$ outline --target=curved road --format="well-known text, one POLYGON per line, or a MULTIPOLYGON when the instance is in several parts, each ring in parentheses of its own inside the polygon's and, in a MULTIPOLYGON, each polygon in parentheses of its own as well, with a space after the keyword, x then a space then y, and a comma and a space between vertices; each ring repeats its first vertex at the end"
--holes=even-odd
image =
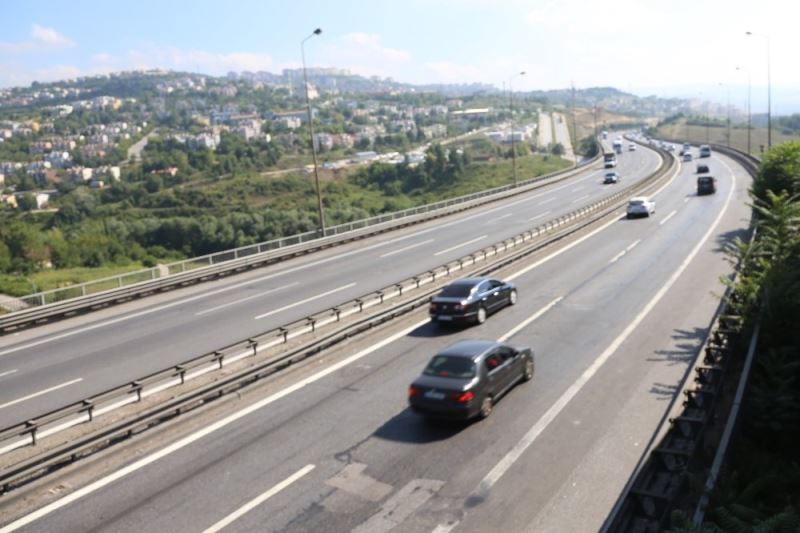
MULTIPOLYGON (((614 189, 601 185, 602 170, 596 166, 575 178, 484 207, 238 275, 126 304, 108 310, 0 338, 0 428, 20 422, 219 348, 248 338, 389 285, 468 254, 609 194, 614 189)), ((629 182, 642 178, 657 168, 660 158, 654 151, 642 150, 620 160, 620 170, 629 182)))
MULTIPOLYGON (((505 274, 519 285, 520 303, 492 316, 483 326, 465 329, 439 329, 419 314, 394 327, 289 371, 242 399, 225 406, 227 419, 186 422, 182 439, 168 447, 143 439, 130 443, 133 454, 124 459, 100 458, 94 464, 116 472, 67 499, 44 488, 37 505, 52 504, 7 529, 44 532, 85 530, 142 531, 348 531, 476 532, 485 531, 596 531, 602 523, 699 350, 722 290, 718 278, 731 272, 721 248, 748 227, 748 176, 731 160, 716 154, 710 162, 720 188, 714 196, 696 197, 692 169, 685 165, 657 195, 657 213, 640 221, 619 218, 575 241, 514 266, 505 274), (490 419, 468 425, 428 423, 408 410, 404 393, 434 351, 463 338, 507 338, 512 344, 533 346, 537 356, 534 381, 518 386, 497 404, 490 419)), ((60 487, 77 487, 67 478, 60 487)))

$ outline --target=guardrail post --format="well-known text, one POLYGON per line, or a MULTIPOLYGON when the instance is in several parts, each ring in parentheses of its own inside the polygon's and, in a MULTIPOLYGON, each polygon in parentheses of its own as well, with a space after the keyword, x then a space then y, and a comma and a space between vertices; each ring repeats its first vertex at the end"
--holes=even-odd
POLYGON ((311 326, 311 331, 312 333, 316 331, 315 330, 316 320, 312 317, 307 317, 306 319, 311 326))
POLYGON ((175 370, 178 374, 180 378, 182 386, 184 383, 185 385, 185 378, 186 370, 185 366, 179 364, 175 366, 175 370))
POLYGON ((420 286, 420 281, 418 277, 416 276, 412 278, 412 281, 414 281, 416 285, 416 288, 419 288, 420 286))
POLYGON ((118 288, 121 288, 123 285, 122 281, 122 277, 120 276, 118 276, 117 279, 118 284, 118 288))
POLYGON ((88 420, 89 422, 93 421, 93 415, 94 405, 93 401, 88 399, 83 399, 82 403, 87 412, 88 416, 88 420))
POLYGON ((287 329, 283 327, 280 327, 278 328, 280 333, 283 337, 283 342, 286 343, 288 342, 288 329, 287 329))
POLYGON ((395 284, 396 289, 397 288, 399 296, 402 296, 403 292, 403 288, 402 284, 395 284))
POLYGON ((379 290, 375 293, 378 294, 379 298, 379 303, 382 304, 384 303, 384 295, 383 291, 379 290))
POLYGON ((131 384, 132 390, 136 392, 137 396, 137 401, 141 402, 142 398, 142 388, 143 388, 140 382, 138 381, 132 381, 131 384))
POLYGON ((86 296, 86 286, 87 285, 83 284, 81 286, 81 294, 82 296, 86 296))
POLYGON ((214 356, 212 360, 217 361, 219 369, 222 369, 223 365, 224 354, 218 351, 214 351, 214 356))
POLYGON ((331 308, 336 317, 336 321, 338 322, 341 320, 340 313, 341 315, 341 310, 337 307, 335 307, 331 308))
POLYGON ((248 343, 250 348, 252 348, 254 357, 257 353, 258 343, 259 342, 254 339, 248 339, 248 343))
POLYGON ((357 304, 359 308, 359 312, 363 312, 363 300, 359 299, 354 300, 357 304))
POLYGON ((25 424, 30 431, 32 442, 32 446, 36 446, 37 442, 36 434, 38 429, 38 423, 34 420, 28 420, 25 424))

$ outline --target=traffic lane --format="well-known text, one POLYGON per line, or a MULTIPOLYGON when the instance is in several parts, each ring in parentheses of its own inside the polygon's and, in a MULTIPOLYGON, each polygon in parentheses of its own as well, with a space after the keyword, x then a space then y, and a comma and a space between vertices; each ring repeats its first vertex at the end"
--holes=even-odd
POLYGON ((657 306, 657 313, 647 317, 606 364, 553 423, 541 439, 559 443, 558 448, 533 447, 495 488, 491 504, 480 508, 461 523, 456 531, 514 530, 523 529, 537 531, 598 531, 649 441, 655 427, 663 418, 668 401, 681 392, 685 373, 700 350, 723 287, 717 280, 731 271, 719 249, 722 241, 730 242, 733 234, 746 227, 748 210, 744 206, 746 195, 742 194, 723 218, 718 230, 700 250, 697 256, 657 306), (525 504, 513 497, 521 491, 526 493, 525 504), (525 473, 537 471, 535 484, 525 473), (531 505, 530 496, 542 504, 531 505), (713 287, 701 291, 697 287, 713 287))
MULTIPOLYGON (((113 336, 113 350, 110 354, 107 339, 99 336, 90 337, 88 341, 76 338, 70 343, 58 343, 58 364, 68 368, 69 374, 85 376, 82 386, 62 389, 17 407, 14 411, 0 412, 0 424, 12 424, 84 398, 204 353, 212 347, 221 347, 308 315, 321 308, 330 307, 369 291, 342 278, 341 267, 334 262, 328 262, 317 267, 315 281, 307 284, 294 281, 281 288, 269 274, 269 287, 246 282, 241 290, 249 292, 242 305, 229 301, 194 312, 196 316, 207 314, 216 327, 210 328, 205 324, 195 321, 191 332, 184 324, 191 320, 195 302, 172 307, 156 314, 147 314, 137 318, 137 325, 113 336), (181 342, 176 349, 173 337, 175 329, 183 329, 181 342), (260 298, 266 292, 271 298, 271 307, 265 308, 260 298), (272 317, 272 322, 253 323, 248 315, 262 319, 272 317), (101 357, 106 361, 104 365, 94 364, 101 357), (108 362, 112 358, 120 363, 113 365, 108 362), (139 331, 148 331, 144 337, 139 331), (290 313, 278 313, 281 309, 290 313)), ((5 388, 0 395, 0 402, 21 397, 21 392, 39 387, 52 376, 54 369, 37 345, 37 358, 31 361, 22 349, 6 361, 9 365, 23 366, 23 371, 17 374, 13 387, 5 388), (25 359, 26 365, 18 364, 25 359)), ((362 271, 354 274, 353 279, 371 278, 375 289, 396 282, 402 265, 387 257, 385 265, 362 264, 362 271), (373 275, 377 270, 383 277, 373 275)), ((476 243, 471 239, 431 254, 436 264, 465 255, 465 246, 476 243)), ((415 250, 416 256, 411 258, 416 265, 426 264, 426 250, 415 250)), ((502 240, 506 233, 491 236, 492 241, 502 240)), ((507 223, 499 230, 506 232, 510 229, 507 223)))
MULTIPOLYGON (((399 230, 390 236, 382 235, 371 238, 353 245, 346 245, 326 251, 324 250, 311 255, 293 259, 287 262, 267 267, 256 272, 248 272, 215 282, 205 284, 199 289, 195 287, 177 290, 168 294, 175 297, 151 298, 163 305, 177 301, 177 305, 181 305, 181 300, 187 297, 186 293, 199 292, 195 297, 208 298, 212 305, 216 302, 213 297, 226 298, 225 290, 232 285, 236 289, 241 283, 248 284, 254 281, 263 281, 278 276, 313 268, 330 261, 337 261, 406 239, 410 237, 436 231, 442 227, 451 227, 469 221, 469 228, 474 227, 472 222, 477 217, 504 210, 507 206, 519 203, 520 198, 511 198, 489 206, 478 213, 473 211, 456 215, 409 228, 399 230)), ((52 334, 57 329, 61 335, 69 335, 70 331, 62 331, 77 321, 84 322, 76 328, 80 330, 86 327, 85 316, 78 319, 69 319, 55 324, 43 326, 40 330, 25 330, 0 339, 0 361, 12 349, 24 343, 36 342, 36 338, 52 334)), ((561 184, 543 191, 533 191, 529 194, 536 197, 549 191, 564 189, 568 184, 561 184)), ((122 316, 118 318, 124 321, 126 317, 124 311, 128 304, 112 308, 122 316)), ((644 159, 649 159, 648 168, 657 161, 657 156, 651 151, 644 159)), ((99 326, 98 321, 89 320, 91 326, 99 326)), ((129 305, 141 307, 140 300, 129 305)), ((588 176, 597 176, 595 172, 589 172, 588 176)), ((111 313, 105 313, 106 317, 111 313)))
MULTIPOLYGON (((382 373, 378 377, 375 383, 376 390, 373 390, 371 394, 364 401, 368 402, 368 406, 381 405, 384 403, 371 400, 375 394, 379 394, 385 390, 390 389, 391 381, 387 381, 382 373)), ((541 362, 542 360, 540 356, 540 363, 538 371, 539 375, 538 379, 544 381, 544 385, 539 384, 538 391, 541 395, 547 391, 543 390, 551 383, 555 383, 555 379, 547 379, 547 368, 545 364, 544 370, 541 362)), ((412 370, 402 379, 397 380, 397 386, 402 387, 403 391, 407 385, 409 379, 418 372, 428 355, 426 354, 421 361, 417 361, 420 365, 414 364, 412 370)), ((401 361, 405 361, 407 359, 403 355, 419 354, 419 350, 415 346, 410 349, 406 350, 402 353, 393 353, 389 359, 391 363, 396 364, 401 361)), ((359 392, 359 388, 355 386, 355 383, 351 382, 332 386, 328 391, 332 390, 341 392, 345 390, 350 393, 359 392)), ((351 420, 343 419, 340 415, 337 419, 342 427, 357 426, 356 421, 365 419, 363 415, 368 414, 361 411, 351 420)), ((322 398, 315 402, 316 405, 323 405, 330 407, 334 407, 333 403, 338 399, 328 397, 326 398, 322 398)), ((573 321, 569 320, 567 326, 568 329, 562 337, 570 339, 575 337, 573 329, 573 321)), ((336 408, 329 412, 326 412, 321 422, 331 418, 331 413, 346 413, 347 410, 342 407, 336 408)), ((587 341, 584 347, 593 353, 596 343, 592 341, 587 341)), ((568 349, 570 350, 561 350, 564 355, 574 354, 580 352, 579 350, 568 349)), ((347 375, 352 376, 353 372, 357 373, 364 370, 362 368, 351 368, 347 375)), ((538 346, 545 346, 545 352, 552 353, 555 351, 547 348, 545 342, 540 342, 538 346)), ((349 394, 350 397, 346 399, 345 404, 352 405, 353 399, 353 394, 349 394)), ((442 461, 442 457, 435 457, 433 463, 438 464, 442 461)), ((500 325, 500 322, 490 322, 481 327, 491 326, 495 324, 500 325)), ((249 427, 263 427, 263 425, 259 423, 249 425, 249 427)), ((497 414, 503 412, 500 406, 505 405, 501 402, 496 413, 497 414)), ((530 418, 526 416, 522 418, 524 423, 529 423, 530 418)), ((542 340, 544 341, 550 341, 553 336, 549 335, 542 340)), ((389 377, 397 376, 397 372, 393 371, 389 373, 389 377)), ((542 329, 546 331, 552 329, 545 325, 542 329)), ((290 439, 275 439, 279 442, 284 442, 290 439)), ((379 422, 381 418, 385 419, 385 415, 381 415, 376 422, 379 422)), ((623 305, 623 310, 628 308, 631 306, 623 305)), ((429 353, 435 351, 432 345, 429 353)), ((308 417, 298 417, 304 420, 308 420, 308 417)), ((586 323, 591 321, 580 321, 580 323, 586 323)), ((617 312, 616 316, 621 316, 623 315, 617 312)), ((404 404, 404 401, 397 406, 399 407, 404 404)), ((496 416, 493 416, 494 421, 498 419, 496 416)), ((415 460, 414 457, 410 457, 412 462, 415 460)), ((545 315, 545 319, 549 316, 555 316, 553 315, 545 315)), ((411 420, 418 421, 415 417, 411 420)), ((230 442, 226 438, 224 442, 230 442)), ((390 434, 394 434, 397 432, 390 432, 390 434)), ((497 317, 503 316, 502 312, 501 314, 497 317)), ((318 426, 315 422, 314 427, 318 426)), ((569 368, 573 368, 572 364, 569 368)), ((361 404, 362 408, 365 404, 361 404)), ((451 446, 447 446, 448 450, 451 446)), ((506 412, 511 413, 511 410, 506 412)), ((399 433, 404 434, 404 431, 399 433)), ((448 443, 453 445, 453 442, 448 443)), ((508 317, 513 316, 509 314, 508 317)), ((403 409, 400 414, 405 410, 403 409)), ((324 432, 327 433, 328 429, 324 432)), ((394 453, 389 455, 395 455, 394 453)))

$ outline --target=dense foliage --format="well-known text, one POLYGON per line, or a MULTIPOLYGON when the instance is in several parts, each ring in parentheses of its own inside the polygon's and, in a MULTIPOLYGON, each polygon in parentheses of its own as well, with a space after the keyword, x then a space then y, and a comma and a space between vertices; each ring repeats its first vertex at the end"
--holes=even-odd
POLYGON ((725 470, 728 474, 720 481, 704 526, 694 529, 684 522, 672 531, 737 532, 761 531, 765 532, 800 531, 800 465, 797 454, 800 439, 800 296, 800 141, 777 146, 766 155, 752 189, 757 221, 757 237, 751 245, 737 241, 733 254, 734 259, 745 261, 734 288, 739 298, 733 302, 736 312, 744 317, 750 328, 758 321, 761 327, 755 362, 746 393, 739 434, 725 470))

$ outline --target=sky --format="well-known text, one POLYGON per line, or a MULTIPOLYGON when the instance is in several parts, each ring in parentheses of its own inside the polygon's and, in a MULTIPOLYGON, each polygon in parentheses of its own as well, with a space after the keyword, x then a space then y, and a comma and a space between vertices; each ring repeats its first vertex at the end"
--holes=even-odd
POLYGON ((54 81, 78 76, 145 68, 162 68, 219 75, 242 70, 278 72, 301 65, 300 42, 319 26, 323 33, 305 42, 307 65, 343 68, 357 74, 382 76, 409 83, 487 83, 501 88, 511 77, 514 90, 552 89, 570 87, 612 86, 641 95, 678 96, 738 104, 744 101, 749 71, 753 113, 766 106, 767 44, 769 39, 774 113, 800 112, 800 70, 796 56, 800 0, 619 0, 615 2, 582 0, 230 0, 226 2, 203 0, 139 0, 128 3, 86 0, 2 0, 3 30, 0 34, 0 87, 27 86, 33 81, 54 81))

